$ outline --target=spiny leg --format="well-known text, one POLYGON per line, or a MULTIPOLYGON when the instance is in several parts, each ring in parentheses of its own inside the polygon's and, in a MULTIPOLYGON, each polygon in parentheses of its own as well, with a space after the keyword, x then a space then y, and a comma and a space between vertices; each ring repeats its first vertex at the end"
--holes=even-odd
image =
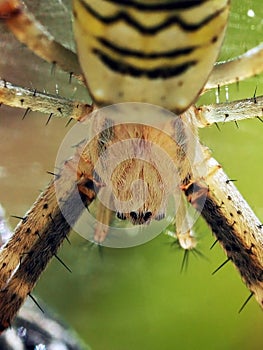
MULTIPOLYGON (((0 347, 4 349, 8 349, 11 347, 15 349, 22 347, 24 349, 23 343, 26 342, 36 346, 40 341, 44 344, 50 344, 51 339, 62 346, 71 347, 75 349, 80 349, 77 344, 77 340, 71 332, 56 319, 52 317, 49 312, 46 316, 34 297, 30 293, 31 299, 34 299, 35 306, 30 301, 25 303, 24 307, 21 308, 14 322, 14 326, 6 331, 5 334, 0 336, 0 347), (20 330, 27 330, 27 336, 25 340, 23 336, 22 338, 20 330), (56 329, 54 331, 54 324, 56 329)), ((0 204, 0 248, 13 234, 5 218, 5 211, 0 204)))
POLYGON ((76 120, 80 120, 81 119, 88 114, 92 112, 93 108, 91 105, 85 104, 79 101, 75 101, 60 97, 60 96, 34 91, 17 86, 13 85, 5 80, 0 79, 0 104, 4 104, 12 107, 16 107, 21 108, 32 111, 37 111, 57 117, 62 118, 72 118, 76 120))
POLYGON ((197 246, 197 240, 193 229, 195 217, 193 212, 194 208, 190 207, 182 193, 180 203, 178 208, 176 212, 176 215, 174 219, 174 231, 166 231, 169 235, 175 238, 175 242, 172 244, 175 244, 184 250, 183 260, 181 266, 181 272, 187 268, 189 257, 189 252, 197 252, 196 248, 197 246))
MULTIPOLYGON (((50 260, 56 253, 59 247, 82 212, 84 208, 92 202, 96 195, 91 181, 87 178, 85 195, 79 189, 75 170, 78 166, 79 156, 77 155, 65 163, 64 167, 38 199, 17 227, 11 239, 1 248, 0 263, 0 332, 4 330, 9 326, 26 297, 30 293, 37 281, 40 275, 50 260), (56 193, 56 188, 60 188, 60 191, 56 193)), ((82 179, 82 186, 84 186, 84 179, 82 179)))
MULTIPOLYGON (((105 239, 108 234, 110 224, 113 219, 116 213, 109 209, 109 205, 105 206, 100 200, 97 207, 96 224, 94 231, 94 242, 97 244, 103 244, 103 243, 105 239)), ((110 197, 109 201, 113 200, 110 197)))
POLYGON ((262 225, 249 206, 224 172, 219 164, 211 157, 207 161, 207 165, 209 170, 208 175, 202 180, 198 180, 187 185, 184 189, 186 195, 189 202, 199 211, 211 228, 218 241, 222 246, 230 260, 234 263, 246 285, 255 296, 258 303, 263 307, 263 240, 262 225))
POLYGON ((242 120, 256 118, 260 120, 263 116, 263 96, 254 97, 225 103, 220 103, 208 105, 203 105, 199 107, 191 107, 191 109, 198 127, 201 128, 206 127, 212 124, 222 122, 236 122, 242 120))
POLYGON ((176 239, 177 238, 180 245, 184 250, 191 250, 196 248, 197 242, 192 229, 193 225, 193 219, 194 221, 193 213, 190 214, 189 209, 190 209, 187 204, 185 197, 184 198, 182 194, 179 206, 174 220, 175 222, 175 226, 176 230, 174 234, 175 234, 176 239))
POLYGON ((22 43, 26 45, 36 54, 48 62, 56 64, 64 70, 82 81, 84 80, 81 71, 76 54, 59 43, 55 41, 53 37, 34 17, 26 8, 22 1, 18 0, 0 0, 0 20, 3 20, 9 28, 22 43))
MULTIPOLYGON (((35 91, 14 85, 4 80, 0 80, 0 104, 4 104, 8 106, 22 108, 27 110, 36 111, 54 116, 55 117, 66 118, 70 117, 76 120, 82 120, 86 115, 91 113, 94 109, 94 106, 77 101, 64 98, 57 95, 52 95, 35 91)), ((246 119, 257 118, 263 118, 263 96, 254 96, 250 98, 224 103, 220 103, 208 105, 203 105, 199 107, 192 106, 189 110, 190 110, 198 127, 202 128, 218 122, 233 122, 246 119)))

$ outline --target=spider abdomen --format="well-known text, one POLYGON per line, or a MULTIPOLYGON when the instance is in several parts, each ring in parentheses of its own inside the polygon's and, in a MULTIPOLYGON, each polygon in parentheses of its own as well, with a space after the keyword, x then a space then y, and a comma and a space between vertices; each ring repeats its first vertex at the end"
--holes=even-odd
POLYGON ((184 3, 180 1, 124 1, 102 1, 74 0, 75 34, 79 58, 90 92, 97 105, 105 105, 121 102, 144 102, 156 104, 178 113, 185 111, 196 99, 203 87, 212 69, 218 55, 223 38, 228 16, 229 0, 213 1, 188 1, 184 3))

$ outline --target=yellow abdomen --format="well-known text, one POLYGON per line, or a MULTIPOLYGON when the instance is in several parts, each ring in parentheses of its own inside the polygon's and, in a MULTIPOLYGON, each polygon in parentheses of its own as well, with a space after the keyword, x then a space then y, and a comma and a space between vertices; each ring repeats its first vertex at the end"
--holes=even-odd
POLYGON ((160 1, 140 1, 136 0, 122 1, 112 0, 108 1, 98 0, 73 0, 75 21, 74 27, 78 53, 81 66, 90 92, 97 105, 107 105, 120 102, 145 102, 159 105, 178 113, 185 111, 196 99, 203 87, 210 73, 217 58, 225 32, 229 9, 229 0, 160 1))

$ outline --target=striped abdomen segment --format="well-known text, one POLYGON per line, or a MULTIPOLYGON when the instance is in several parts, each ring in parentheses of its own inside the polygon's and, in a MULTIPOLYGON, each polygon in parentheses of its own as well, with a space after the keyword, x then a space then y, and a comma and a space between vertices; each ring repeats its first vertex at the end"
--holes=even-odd
POLYGON ((91 94, 98 105, 103 105, 120 102, 146 102, 156 104, 177 112, 183 112, 195 100, 206 81, 216 59, 222 42, 227 21, 229 8, 229 0, 165 1, 104 1, 74 0, 75 34, 80 62, 91 94))

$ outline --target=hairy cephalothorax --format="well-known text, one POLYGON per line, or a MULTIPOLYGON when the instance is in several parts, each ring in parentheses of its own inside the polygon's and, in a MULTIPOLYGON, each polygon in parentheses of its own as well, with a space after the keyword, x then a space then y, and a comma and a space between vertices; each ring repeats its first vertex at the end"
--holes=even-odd
MULTIPOLYGON (((150 113, 158 112, 152 106, 142 107, 130 104, 131 114, 134 107, 135 114, 139 110, 141 120, 144 116, 144 124, 130 123, 116 123, 106 120, 100 123, 104 126, 100 131, 97 125, 91 126, 95 129, 96 135, 86 145, 79 147, 80 161, 76 170, 80 179, 85 183, 88 178, 96 182, 96 186, 106 195, 107 190, 112 192, 112 212, 119 212, 120 217, 129 219, 135 224, 142 224, 164 216, 169 195, 173 195, 180 190, 180 186, 189 182, 193 176, 195 161, 195 154, 200 147, 197 143, 195 126, 192 122, 191 113, 179 117, 167 115, 165 120, 155 127, 147 124, 147 117, 154 118, 150 113), (108 123, 113 126, 107 127, 108 123)), ((95 113, 94 125, 99 118, 99 113, 95 113)), ((120 114, 123 106, 119 105, 120 114)), ((124 108, 123 119, 126 119, 124 108)), ((119 107, 115 106, 114 112, 119 107)))

